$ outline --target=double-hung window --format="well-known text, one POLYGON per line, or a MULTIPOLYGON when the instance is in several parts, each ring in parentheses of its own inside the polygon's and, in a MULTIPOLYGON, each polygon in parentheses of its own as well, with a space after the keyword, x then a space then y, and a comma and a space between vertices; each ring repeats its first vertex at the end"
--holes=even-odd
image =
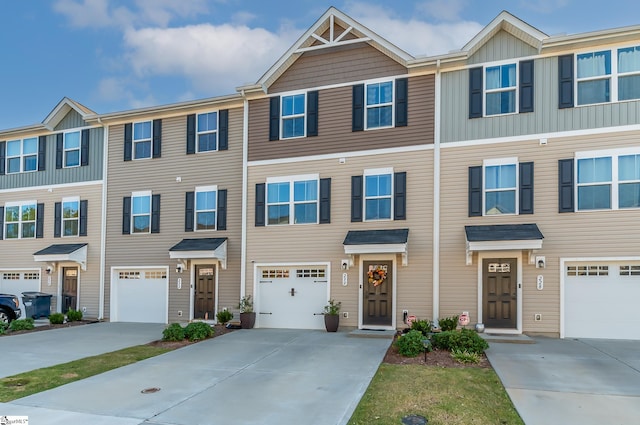
POLYGON ((305 128, 305 114, 306 96, 305 92, 300 94, 287 95, 281 97, 281 126, 282 132, 281 139, 289 138, 304 137, 306 133, 305 128))
POLYGON ((80 209, 80 202, 79 198, 64 198, 62 201, 62 236, 66 237, 77 236, 79 235, 80 209))
POLYGON ((81 131, 75 131, 73 132, 69 132, 64 134, 64 167, 73 167, 80 166, 80 153, 81 131))
POLYGON ((28 201, 30 202, 16 203, 9 203, 5 205, 4 212, 5 239, 19 239, 36 238, 36 225, 37 205, 35 201, 28 201))
POLYGON ((151 199, 152 197, 150 192, 133 192, 131 199, 131 216, 132 220, 131 233, 150 233, 151 225, 151 199))
POLYGON ((133 151, 135 159, 140 159, 151 158, 152 152, 152 121, 144 121, 144 122, 133 123, 133 151))
POLYGON ((518 176, 517 171, 517 160, 512 158, 507 159, 493 160, 486 160, 484 164, 484 215, 513 214, 517 213, 518 176))
POLYGON ((517 112, 517 67, 515 63, 485 67, 485 116, 514 113, 517 112))
POLYGON ((582 158, 577 160, 577 182, 578 210, 611 209, 612 179, 612 157, 603 156, 603 157, 582 158))
POLYGON ((200 152, 214 151, 218 149, 217 145, 218 129, 218 112, 206 113, 198 114, 197 119, 197 151, 200 152))
POLYGON ((197 187, 195 193, 195 216, 196 230, 216 230, 217 198, 217 186, 207 186, 205 187, 197 187))
POLYGON ((372 169, 365 170, 364 177, 365 209, 365 220, 388 220, 393 216, 392 205, 392 198, 393 194, 392 190, 393 170, 389 169, 372 169))
POLYGON ((393 122, 394 86, 392 81, 371 83, 366 85, 366 97, 365 101, 366 105, 366 128, 369 129, 389 127, 393 127, 393 122))
POLYGON ((319 177, 316 175, 307 175, 305 176, 296 176, 280 178, 271 178, 267 180, 267 216, 269 225, 288 224, 308 224, 318 223, 318 209, 319 177))
POLYGON ((32 171, 37 171, 37 165, 38 143, 38 138, 28 138, 20 140, 12 140, 7 142, 6 163, 6 167, 7 173, 16 173, 32 171))
POLYGON ((628 155, 620 155, 618 158, 618 194, 619 208, 640 208, 640 154, 630 154, 628 155))
POLYGON ((621 101, 635 99, 640 99, 640 45, 633 47, 621 48, 617 50, 618 58, 617 65, 618 77, 618 100, 621 101))

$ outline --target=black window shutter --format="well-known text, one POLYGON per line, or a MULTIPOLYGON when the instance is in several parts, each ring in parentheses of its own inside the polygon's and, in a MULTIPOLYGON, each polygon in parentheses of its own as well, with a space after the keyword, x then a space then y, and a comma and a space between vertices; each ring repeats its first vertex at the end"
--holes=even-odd
POLYGON ((330 223, 331 217, 330 218, 331 208, 331 178, 324 178, 320 179, 319 200, 319 224, 326 224, 330 223))
POLYGON ((186 154, 195 154, 196 148, 195 150, 196 128, 196 114, 191 114, 187 116, 187 124, 186 143, 187 141, 186 148, 186 154))
POLYGON ((7 142, 4 141, 0 142, 0 175, 5 175, 6 151, 6 143, 7 142))
POLYGON ((265 206, 266 192, 265 194, 266 187, 265 183, 257 183, 255 189, 255 226, 258 227, 265 226, 265 221, 266 213, 265 206))
POLYGON ((558 186, 559 188, 559 213, 574 212, 574 159, 558 160, 559 178, 558 186))
POLYGON ((57 134, 56 135, 56 169, 60 169, 63 168, 63 164, 64 144, 64 137, 63 133, 59 133, 57 134))
POLYGON ((161 158, 161 149, 162 127, 162 119, 157 119, 153 121, 153 126, 152 157, 155 158, 161 158))
POLYGON ((88 206, 88 200, 81 200, 80 203, 80 215, 79 232, 79 236, 87 236, 88 206))
POLYGON ((279 124, 280 118, 280 96, 270 98, 269 126, 269 140, 274 141, 279 140, 280 136, 279 124))
POLYGON ((469 117, 470 119, 482 117, 483 113, 483 67, 478 67, 476 68, 469 69, 469 117))
POLYGON ((4 207, 0 207, 0 240, 4 239, 3 238, 4 222, 4 207))
POLYGON ((186 192, 185 203, 185 232, 194 232, 194 214, 195 192, 191 191, 192 192, 186 192))
POLYGON ((124 161, 132 161, 132 151, 133 147, 132 138, 132 123, 127 123, 124 127, 124 161))
POLYGON ((358 85, 354 85, 352 89, 352 132, 364 130, 364 112, 365 107, 364 102, 364 84, 360 84, 358 85))
POLYGON ((558 56, 558 69, 559 91, 559 101, 558 108, 561 109, 574 107, 574 56, 573 54, 558 56))
POLYGON ((220 110, 218 115, 219 119, 218 142, 218 150, 228 150, 228 110, 220 110))
POLYGON ((534 162, 519 163, 519 214, 534 214, 534 162))
POLYGON ((351 222, 363 222, 363 176, 352 176, 351 181, 351 222))
POLYGON ((217 221, 216 226, 217 230, 227 230, 226 224, 227 220, 227 189, 219 189, 217 195, 217 221))
POLYGON ((45 209, 44 203, 38 203, 37 205, 36 218, 36 238, 43 238, 44 230, 44 207, 45 209))
POLYGON ((46 136, 39 136, 38 141, 38 171, 45 171, 46 167, 46 136))
POLYGON ((60 202, 56 202, 54 206, 54 237, 57 238, 61 237, 62 219, 62 203, 60 202))
POLYGON ((483 182, 483 166, 474 166, 469 168, 468 197, 468 213, 469 217, 476 216, 482 216, 482 204, 483 182))
POLYGON ((307 93, 307 118, 307 137, 312 137, 318 135, 318 91, 311 91, 307 93))
POLYGON ((87 166, 89 163, 89 129, 84 129, 81 133, 81 156, 80 154, 81 160, 81 166, 87 166))
POLYGON ((131 234, 131 197, 123 197, 123 217, 122 230, 122 234, 131 234))
POLYGON ((155 194, 157 195, 152 195, 151 214, 151 233, 160 233, 160 194, 155 194))
POLYGON ((519 83, 520 85, 519 89, 520 95, 519 112, 522 113, 534 112, 534 60, 528 60, 519 62, 520 72, 520 79, 519 83))
POLYGON ((398 172, 394 174, 394 220, 406 220, 406 172, 398 172))
POLYGON ((395 99, 396 103, 395 108, 395 126, 398 127, 407 126, 408 122, 408 79, 406 78, 396 79, 396 94, 395 99))

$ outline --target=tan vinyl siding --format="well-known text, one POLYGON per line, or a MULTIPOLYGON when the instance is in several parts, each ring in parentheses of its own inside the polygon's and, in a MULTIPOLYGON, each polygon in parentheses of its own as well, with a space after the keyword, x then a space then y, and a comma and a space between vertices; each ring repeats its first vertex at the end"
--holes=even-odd
POLYGON ((290 68, 269 87, 269 93, 275 93, 344 83, 355 81, 407 74, 406 68, 366 43, 357 43, 328 49, 322 49, 306 52, 294 62, 290 68))
POLYGON ((559 334, 560 302, 560 258, 636 256, 640 246, 636 237, 640 230, 640 223, 637 219, 638 210, 600 211, 569 213, 558 213, 558 160, 574 158, 575 152, 637 146, 638 132, 628 132, 569 138, 549 138, 547 146, 540 146, 538 139, 523 142, 448 148, 442 149, 441 258, 440 267, 441 315, 457 314, 463 310, 471 311, 473 323, 477 318, 478 261, 475 254, 472 266, 465 266, 465 225, 513 224, 536 223, 544 235, 543 248, 534 254, 546 256, 546 268, 541 270, 529 264, 527 252, 523 253, 523 331, 559 334), (482 217, 467 217, 468 183, 468 167, 482 165, 483 159, 517 157, 520 162, 534 161, 535 172, 535 202, 533 215, 513 215, 482 217), (544 290, 536 290, 536 276, 540 274, 544 275, 544 290), (534 313, 541 313, 544 321, 534 322, 534 313))
POLYGON ((523 57, 538 55, 538 50, 532 46, 503 30, 501 30, 468 59, 469 64, 478 64, 486 62, 500 61, 523 57))
POLYGON ((162 122, 162 158, 124 161, 124 125, 115 125, 110 128, 109 173, 107 222, 107 252, 105 274, 106 283, 107 315, 111 307, 110 292, 111 269, 135 266, 169 266, 169 322, 189 320, 190 304, 189 278, 192 267, 179 276, 175 272, 177 260, 169 260, 169 249, 183 239, 227 237, 227 270, 218 269, 219 298, 216 308, 236 306, 239 299, 240 288, 241 212, 242 186, 242 121, 243 113, 241 109, 230 109, 229 114, 229 148, 225 151, 206 152, 186 155, 186 115, 164 118, 162 122), (199 232, 185 232, 185 193, 201 186, 217 185, 218 189, 227 189, 227 230, 199 232), (132 191, 149 191, 161 195, 160 234, 122 234, 122 209, 123 197, 130 196, 132 191), (177 289, 177 276, 183 279, 182 289, 177 289), (178 318, 177 311, 183 311, 183 316, 178 318))
POLYGON ((434 119, 434 76, 409 77, 408 86, 408 126, 352 132, 352 86, 347 86, 319 91, 319 103, 318 136, 274 141, 269 141, 269 98, 249 102, 249 161, 344 152, 351 152, 368 149, 401 147, 433 143, 434 119))
POLYGON ((45 263, 35 262, 33 254, 54 244, 68 244, 87 243, 87 271, 79 271, 79 292, 80 308, 87 307, 84 317, 93 318, 99 318, 99 297, 100 289, 99 278, 100 258, 101 214, 102 184, 85 186, 75 186, 58 187, 51 190, 36 189, 17 192, 0 192, 0 206, 4 206, 8 202, 35 201, 45 204, 44 211, 44 219, 43 238, 10 240, 0 240, 0 270, 6 271, 17 268, 40 269, 41 284, 40 291, 52 294, 52 311, 59 311, 59 295, 62 287, 58 284, 62 267, 79 267, 77 263, 60 263, 51 277, 51 285, 48 285, 45 263), (56 202, 61 202, 63 197, 77 197, 88 202, 88 212, 87 237, 68 237, 54 238, 54 214, 56 202))
POLYGON ((397 289, 397 326, 402 327, 402 310, 406 309, 421 318, 432 319, 432 272, 433 150, 388 154, 382 156, 365 156, 348 158, 345 164, 339 164, 337 159, 249 167, 247 242, 247 293, 253 293, 254 277, 253 265, 261 263, 279 263, 329 262, 331 266, 330 286, 331 297, 343 303, 342 310, 350 313, 348 319, 341 318, 341 326, 358 326, 360 263, 357 255, 355 265, 348 270, 348 286, 342 286, 341 259, 349 258, 344 251, 343 241, 349 230, 393 229, 410 228, 408 240, 408 267, 401 266, 401 257, 396 255, 397 289), (255 227, 255 183, 264 183, 267 177, 299 175, 317 172, 321 178, 331 177, 331 224, 286 225, 255 227), (393 167, 394 172, 407 171, 407 220, 375 221, 351 223, 351 175, 362 175, 366 168, 393 167))

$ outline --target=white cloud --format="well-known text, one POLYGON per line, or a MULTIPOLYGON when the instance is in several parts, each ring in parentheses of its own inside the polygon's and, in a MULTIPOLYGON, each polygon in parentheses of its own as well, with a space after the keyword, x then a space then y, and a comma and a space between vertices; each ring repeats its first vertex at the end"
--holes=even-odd
POLYGON ((131 15, 125 8, 109 9, 108 0, 81 0, 79 3, 74 0, 58 0, 53 5, 53 9, 57 12, 67 17, 72 25, 76 27, 92 27, 96 28, 112 26, 122 24, 131 20, 131 15))
POLYGON ((430 17, 440 21, 451 22, 460 20, 461 12, 468 6, 468 0, 430 0, 416 4, 416 10, 420 13, 427 17, 430 17))

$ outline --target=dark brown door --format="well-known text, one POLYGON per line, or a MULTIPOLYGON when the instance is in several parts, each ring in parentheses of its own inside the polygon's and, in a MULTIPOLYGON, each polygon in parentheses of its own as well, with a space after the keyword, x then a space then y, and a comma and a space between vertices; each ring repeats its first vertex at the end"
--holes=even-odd
POLYGON ((74 267, 64 267, 63 270, 62 304, 62 313, 66 313, 70 309, 77 309, 78 281, 78 269, 74 267))
POLYGON ((196 281, 194 291, 194 319, 214 320, 215 290, 215 267, 212 265, 198 265, 195 270, 196 276, 196 281))
POLYGON ((363 261, 364 274, 363 279, 363 326, 392 326, 392 298, 392 261, 363 261))
POLYGON ((517 316, 516 312, 517 302, 517 280, 516 259, 511 258, 509 259, 483 259, 483 298, 484 302, 483 313, 483 321, 486 328, 506 328, 515 329, 517 316))

